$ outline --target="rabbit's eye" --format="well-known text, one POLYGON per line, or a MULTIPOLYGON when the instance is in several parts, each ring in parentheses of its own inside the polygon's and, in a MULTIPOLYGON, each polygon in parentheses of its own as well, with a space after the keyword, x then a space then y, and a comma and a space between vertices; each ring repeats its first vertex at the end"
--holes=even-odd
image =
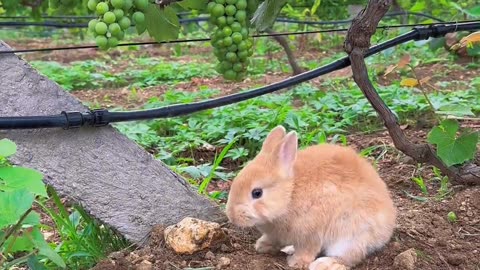
POLYGON ((262 196, 263 192, 263 190, 258 188, 256 188, 252 190, 251 195, 252 193, 252 198, 254 199, 258 199, 262 196))

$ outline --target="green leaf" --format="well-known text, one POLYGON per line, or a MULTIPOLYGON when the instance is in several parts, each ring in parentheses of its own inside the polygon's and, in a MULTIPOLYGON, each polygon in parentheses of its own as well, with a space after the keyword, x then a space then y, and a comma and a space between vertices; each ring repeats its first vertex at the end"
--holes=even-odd
POLYGON ((17 149, 17 148, 15 143, 8 139, 4 139, 0 140, 0 156, 4 157, 8 157, 16 153, 17 149))
POLYGON ((0 190, 7 191, 11 191, 21 189, 25 189, 35 194, 40 196, 47 197, 45 185, 42 180, 44 176, 39 172, 32 169, 20 167, 4 167, 0 169, 0 179, 4 180, 0 184, 0 190))
POLYGON ((433 144, 437 145, 437 154, 447 166, 457 165, 472 159, 475 155, 479 136, 478 132, 474 132, 463 134, 457 137, 457 132, 459 129, 459 125, 457 121, 450 119, 446 119, 438 126, 433 128, 428 135, 428 141, 433 144))
POLYGON ((39 270, 45 270, 47 269, 39 260, 38 256, 31 256, 28 258, 27 265, 30 269, 39 270))
POLYGON ((201 10, 205 9, 209 1, 210 0, 184 0, 176 3, 186 9, 201 10))
POLYGON ((28 225, 32 226, 39 225, 40 223, 40 216, 37 212, 33 211, 31 211, 24 220, 22 224, 24 225, 28 225))
POLYGON ((287 0, 267 0, 260 4, 258 8, 255 12, 253 16, 251 21, 258 31, 264 31, 269 28, 273 25, 278 15, 287 2, 287 0))
POLYGON ((439 107, 437 111, 435 112, 438 114, 450 115, 462 117, 465 116, 475 116, 470 107, 463 105, 445 105, 440 107, 439 107))
POLYGON ((10 225, 16 224, 22 215, 31 207, 34 200, 33 194, 28 191, 29 190, 17 190, 9 192, 0 192, 0 229, 10 225))
POLYGON ((10 253, 13 253, 25 251, 28 252, 28 251, 32 251, 35 247, 31 239, 31 237, 30 232, 26 231, 23 235, 16 237, 18 238, 10 237, 5 242, 5 246, 12 246, 9 250, 10 253))
POLYGON ((315 14, 317 11, 317 10, 320 6, 322 1, 320 0, 315 0, 314 4, 313 5, 311 10, 311 14, 315 14))
POLYGON ((163 9, 154 4, 150 4, 145 14, 146 16, 146 21, 147 29, 151 37, 152 37, 158 42, 174 40, 178 38, 179 31, 180 27, 179 19, 174 9, 168 6, 163 9))
POLYGON ((425 1, 416 1, 416 2, 412 8, 409 10, 412 12, 421 12, 425 10, 426 9, 426 5, 425 1))
POLYGON ((62 258, 51 248, 45 240, 42 233, 40 231, 36 226, 32 231, 32 237, 34 245, 38 248, 39 252, 38 254, 46 257, 49 259, 58 266, 62 268, 66 268, 66 265, 62 258))

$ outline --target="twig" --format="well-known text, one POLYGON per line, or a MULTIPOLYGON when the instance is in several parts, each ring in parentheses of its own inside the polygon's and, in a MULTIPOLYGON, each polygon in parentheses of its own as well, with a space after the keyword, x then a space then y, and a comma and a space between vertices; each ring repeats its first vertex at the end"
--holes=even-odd
POLYGON ((458 169, 454 167, 447 167, 439 158, 428 144, 415 144, 410 141, 402 130, 395 116, 379 95, 369 78, 364 58, 365 53, 370 46, 370 41, 372 36, 375 32, 379 22, 386 13, 392 4, 392 0, 370 0, 366 8, 362 10, 352 22, 352 24, 348 31, 344 47, 345 51, 349 54, 354 80, 357 84, 372 106, 383 120, 396 148, 420 163, 428 163, 438 168, 454 182, 465 184, 480 184, 480 176, 470 171, 460 173, 458 169))

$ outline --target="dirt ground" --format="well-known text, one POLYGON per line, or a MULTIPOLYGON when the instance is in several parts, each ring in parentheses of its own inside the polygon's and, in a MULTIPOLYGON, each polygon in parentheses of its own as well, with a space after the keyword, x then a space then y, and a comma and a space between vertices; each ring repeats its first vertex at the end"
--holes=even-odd
MULTIPOLYGON (((480 270, 480 187, 468 187, 457 185, 451 186, 452 192, 441 200, 435 197, 440 184, 435 180, 431 168, 420 167, 395 149, 388 134, 383 130, 372 134, 353 134, 347 138, 354 148, 361 149, 376 145, 382 146, 374 152, 380 174, 389 187, 398 210, 397 227, 391 241, 384 249, 370 256, 360 265, 355 268, 360 270, 391 269, 396 256, 402 252, 412 248, 416 250, 417 260, 413 269, 436 270, 449 269, 480 270), (429 194, 426 201, 416 200, 412 196, 423 196, 418 188, 411 180, 412 176, 422 176, 427 183, 429 194), (447 219, 447 214, 452 211, 456 213, 458 219, 453 223, 447 219)), ((204 270, 209 269, 225 269, 229 270, 246 269, 256 270, 277 269, 281 270, 288 269, 285 256, 273 256, 256 254, 252 246, 258 236, 255 230, 242 231, 226 225, 225 228, 230 240, 218 248, 203 251, 190 256, 179 256, 164 246, 161 227, 152 232, 152 241, 148 247, 131 252, 119 252, 112 254, 110 258, 99 263, 94 269, 99 270, 120 269, 163 269, 167 270, 190 269, 204 270)), ((156 87, 142 90, 134 99, 127 88, 89 91, 79 91, 72 93, 82 101, 95 103, 107 107, 119 106, 129 109, 138 107, 151 97, 161 95, 166 89, 156 87)), ((201 85, 213 86, 222 90, 222 94, 231 94, 243 88, 272 83, 289 76, 289 74, 268 74, 263 79, 247 80, 234 86, 219 79, 195 79, 188 83, 183 83, 176 86, 177 90, 194 91, 201 85)), ((447 74, 438 74, 442 67, 439 63, 418 68, 419 78, 431 76, 433 85, 436 80, 447 81, 470 80, 478 76, 478 70, 461 73, 454 71, 447 74)), ((31 55, 26 58, 68 62, 74 60, 90 59, 95 57, 96 51, 85 50, 80 54, 70 55, 68 59, 63 59, 59 53, 37 56, 31 55)), ((406 127, 406 131, 411 139, 418 140, 425 140, 425 131, 406 127)), ((382 85, 398 79, 398 75, 393 74, 379 80, 382 85)), ((163 56, 164 52, 155 48, 142 51, 147 54, 163 56)), ((351 75, 351 70, 345 69, 329 76, 342 77, 351 75)), ((229 190, 228 184, 213 186, 217 189, 229 190)), ((474 128, 479 129, 478 122, 468 124, 474 128)), ((475 161, 480 165, 480 160, 475 161)))

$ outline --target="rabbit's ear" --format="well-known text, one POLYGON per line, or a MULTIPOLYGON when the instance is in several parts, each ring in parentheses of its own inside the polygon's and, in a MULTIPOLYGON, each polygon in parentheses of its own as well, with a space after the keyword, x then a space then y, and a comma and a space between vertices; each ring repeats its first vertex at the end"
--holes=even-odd
POLYGON ((262 147, 262 152, 272 152, 278 145, 284 137, 286 133, 286 131, 284 127, 280 125, 276 127, 267 135, 262 147))
POLYGON ((279 145, 276 153, 278 165, 279 165, 279 169, 289 177, 293 176, 293 166, 296 159, 298 147, 298 139, 296 131, 292 131, 287 134, 283 140, 283 142, 279 145))

